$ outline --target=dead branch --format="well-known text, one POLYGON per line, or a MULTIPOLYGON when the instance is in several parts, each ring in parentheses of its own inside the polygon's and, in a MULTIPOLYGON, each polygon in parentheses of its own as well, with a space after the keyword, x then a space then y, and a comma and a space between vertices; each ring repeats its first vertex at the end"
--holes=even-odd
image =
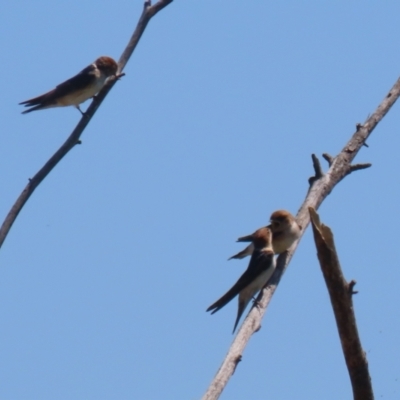
MULTIPOLYGON (((374 113, 368 117, 364 124, 358 124, 355 132, 339 154, 335 158, 326 154, 324 157, 330 165, 328 170, 324 175, 313 158, 315 174, 309 181, 310 187, 305 199, 296 216, 298 224, 303 227, 302 234, 303 235, 310 221, 308 207, 317 209, 338 183, 345 177, 358 168, 354 168, 351 163, 374 129, 400 96, 400 80, 399 78, 374 113)), ((287 253, 282 254, 278 257, 276 270, 268 283, 257 298, 258 307, 252 307, 237 334, 230 348, 226 357, 202 399, 203 400, 213 400, 218 399, 232 374, 236 366, 235 360, 242 355, 244 349, 253 333, 260 329, 262 319, 273 295, 298 245, 300 238, 287 253)))
POLYGON ((18 215, 36 188, 62 159, 76 144, 80 144, 80 138, 84 130, 103 101, 118 79, 124 75, 122 72, 138 43, 149 21, 154 15, 172 2, 174 0, 160 0, 152 6, 150 0, 146 0, 144 4, 144 8, 135 30, 118 63, 118 74, 116 78, 110 79, 99 93, 95 97, 85 113, 73 131, 65 142, 33 177, 29 181, 7 215, 0 229, 0 247, 1 247, 18 215))
POLYGON ((323 274, 329 293, 338 329, 343 351, 351 381, 353 392, 353 396, 355 400, 373 400, 374 396, 365 353, 362 348, 357 328, 352 299, 355 281, 347 283, 343 275, 336 250, 333 235, 331 229, 320 222, 319 216, 313 208, 309 207, 310 214, 313 231, 318 257, 323 274))

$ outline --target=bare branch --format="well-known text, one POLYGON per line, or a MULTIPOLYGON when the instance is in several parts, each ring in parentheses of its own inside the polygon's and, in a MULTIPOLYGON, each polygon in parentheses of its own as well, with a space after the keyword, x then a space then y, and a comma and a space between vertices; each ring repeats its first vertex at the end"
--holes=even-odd
POLYGON ((118 79, 124 75, 122 71, 125 67, 151 18, 159 11, 172 2, 174 0, 160 0, 152 6, 150 1, 144 2, 144 9, 134 32, 118 63, 119 74, 114 79, 109 79, 107 83, 99 93, 95 97, 82 118, 66 141, 35 175, 31 178, 26 186, 12 207, 5 219, 0 229, 0 247, 1 247, 18 215, 25 204, 36 188, 69 151, 77 144, 81 144, 80 137, 93 116, 107 95, 118 79))
MULTIPOLYGON (((313 182, 297 215, 297 221, 302 228, 302 236, 310 221, 308 207, 317 209, 337 184, 348 174, 351 167, 351 163, 378 123, 386 114, 400 96, 400 80, 399 78, 384 99, 372 115, 368 117, 365 123, 359 127, 339 154, 332 159, 332 164, 327 172, 319 179, 313 182)), ((277 261, 277 267, 266 287, 262 290, 258 299, 258 307, 252 307, 237 334, 222 365, 204 395, 203 400, 215 400, 219 397, 233 372, 233 366, 232 359, 242 355, 244 349, 251 336, 261 325, 261 320, 280 281, 298 245, 301 238, 287 252, 280 255, 277 261)))
POLYGON ((128 61, 136 47, 150 19, 154 16, 161 10, 174 1, 172 0, 159 0, 156 4, 152 5, 150 0, 146 0, 144 4, 144 9, 142 14, 139 20, 136 28, 128 44, 122 54, 118 62, 120 72, 124 69, 128 61))
POLYGON ((374 396, 365 353, 362 348, 357 328, 354 312, 352 298, 355 281, 347 283, 343 275, 340 265, 334 242, 333 234, 330 228, 320 223, 319 217, 314 208, 309 207, 309 209, 317 252, 321 268, 329 293, 338 329, 344 355, 351 380, 354 400, 373 400, 374 396))

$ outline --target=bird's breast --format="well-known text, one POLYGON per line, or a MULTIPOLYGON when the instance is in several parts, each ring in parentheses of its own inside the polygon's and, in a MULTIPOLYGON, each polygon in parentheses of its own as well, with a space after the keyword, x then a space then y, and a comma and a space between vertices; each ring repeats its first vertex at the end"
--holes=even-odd
POLYGON ((101 90, 105 83, 106 77, 100 77, 95 80, 92 84, 83 89, 79 90, 72 91, 68 94, 57 100, 58 105, 63 106, 75 105, 76 106, 93 97, 101 90))
POLYGON ((249 297, 253 297, 256 293, 262 289, 262 288, 267 282, 272 275, 274 271, 274 270, 273 266, 257 276, 248 286, 241 291, 240 295, 245 298, 249 297))
POLYGON ((279 254, 284 252, 285 251, 298 239, 299 235, 299 231, 296 230, 292 230, 288 232, 283 232, 275 235, 273 242, 273 249, 275 254, 279 254))

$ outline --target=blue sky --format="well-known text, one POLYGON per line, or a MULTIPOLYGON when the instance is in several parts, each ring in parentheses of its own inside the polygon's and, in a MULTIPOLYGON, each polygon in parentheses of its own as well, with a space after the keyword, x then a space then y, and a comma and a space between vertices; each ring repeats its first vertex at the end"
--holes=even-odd
MULTIPOLYGON (((236 314, 236 300, 211 317, 204 310, 231 286, 247 266, 247 260, 227 262, 228 257, 242 248, 234 240, 267 223, 270 212, 281 208, 296 212, 308 191, 307 180, 313 173, 310 154, 338 153, 355 129, 377 106, 400 75, 399 3, 395 1, 277 2, 175 1, 151 21, 125 72, 84 132, 82 145, 74 148, 35 192, 19 216, 0 252, 0 399, 200 399, 215 374, 233 339, 231 333, 236 314)), ((59 108, 22 115, 19 102, 43 93, 73 75, 103 54, 119 59, 142 11, 142 1, 26 1, 0 3, 3 83, 0 98, 2 129, 0 152, 1 184, 0 212, 3 219, 29 179, 60 146, 81 118, 74 108, 59 108)), ((351 175, 337 186, 320 208, 321 220, 332 228, 345 277, 357 281, 354 303, 362 343, 367 354, 376 398, 399 399, 400 393, 399 257, 397 250, 400 199, 398 161, 400 109, 397 103, 376 129, 355 162, 371 162, 374 167, 351 175)), ((221 399, 351 399, 351 389, 327 292, 318 263, 311 233, 308 229, 275 295, 258 334, 254 335, 221 399)))

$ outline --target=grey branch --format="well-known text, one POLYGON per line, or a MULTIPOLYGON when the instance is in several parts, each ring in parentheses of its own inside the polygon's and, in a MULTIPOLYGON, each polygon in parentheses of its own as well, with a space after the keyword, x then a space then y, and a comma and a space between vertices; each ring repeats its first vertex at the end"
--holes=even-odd
POLYGON ((331 229, 320 222, 319 216, 313 208, 309 207, 310 214, 313 231, 318 257, 323 275, 328 289, 338 329, 342 347, 352 386, 354 400, 373 400, 374 398, 371 381, 368 368, 368 364, 365 353, 362 348, 357 328, 352 299, 354 291, 355 280, 347 283, 343 275, 336 250, 333 235, 331 229))
POLYGON ((21 210, 36 188, 71 149, 77 144, 81 143, 80 138, 84 130, 103 101, 118 79, 124 75, 122 72, 126 65, 150 20, 157 12, 161 10, 174 0, 160 0, 152 6, 150 1, 144 2, 144 9, 134 32, 118 63, 118 69, 119 73, 117 77, 108 81, 108 82, 93 100, 88 109, 66 141, 34 176, 29 181, 7 215, 0 229, 0 247, 2 246, 12 226, 21 210))
MULTIPOLYGON (((337 156, 330 159, 332 163, 328 171, 319 179, 314 181, 307 194, 305 199, 296 216, 298 224, 303 227, 302 233, 303 235, 310 221, 308 207, 317 209, 333 189, 349 172, 352 162, 374 129, 400 96, 400 80, 399 78, 374 113, 368 117, 364 124, 359 126, 348 142, 337 156)), ((218 399, 233 372, 236 365, 234 362, 242 353, 251 336, 260 328, 262 318, 279 283, 298 245, 301 238, 287 252, 278 257, 276 270, 267 285, 261 292, 258 299, 258 307, 252 307, 237 334, 230 348, 226 357, 203 397, 202 400, 213 400, 218 399)))

